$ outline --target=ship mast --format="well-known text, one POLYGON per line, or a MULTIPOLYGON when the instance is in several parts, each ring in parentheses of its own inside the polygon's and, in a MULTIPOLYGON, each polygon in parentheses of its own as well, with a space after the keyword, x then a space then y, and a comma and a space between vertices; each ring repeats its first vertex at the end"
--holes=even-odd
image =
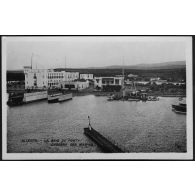
POLYGON ((32 68, 33 58, 33 54, 32 52, 31 59, 31 70, 32 68))
POLYGON ((125 95, 124 86, 124 78, 125 80, 124 73, 124 57, 123 55, 122 67, 123 65, 122 70, 123 79, 122 86, 122 92, 123 94, 122 93, 123 99, 125 95))
POLYGON ((65 71, 66 69, 66 55, 65 57, 65 71))

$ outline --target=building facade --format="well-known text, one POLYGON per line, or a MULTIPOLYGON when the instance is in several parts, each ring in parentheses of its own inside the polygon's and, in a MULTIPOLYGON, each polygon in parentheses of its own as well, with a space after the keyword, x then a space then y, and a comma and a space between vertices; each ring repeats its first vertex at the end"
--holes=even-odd
POLYGON ((93 74, 80 74, 80 79, 91 80, 93 80, 93 74))
POLYGON ((102 89, 107 86, 122 86, 123 84, 123 82, 124 78, 122 77, 94 77, 94 88, 100 88, 102 89))
POLYGON ((79 72, 73 72, 59 71, 55 71, 52 69, 31 69, 31 67, 26 66, 24 67, 25 83, 25 89, 31 88, 29 89, 36 88, 48 88, 57 87, 60 82, 65 81, 73 81, 77 79, 79 79, 79 72))
POLYGON ((63 89, 70 90, 76 90, 81 91, 89 87, 89 81, 83 80, 78 80, 80 79, 73 81, 63 81, 59 83, 58 87, 63 89))

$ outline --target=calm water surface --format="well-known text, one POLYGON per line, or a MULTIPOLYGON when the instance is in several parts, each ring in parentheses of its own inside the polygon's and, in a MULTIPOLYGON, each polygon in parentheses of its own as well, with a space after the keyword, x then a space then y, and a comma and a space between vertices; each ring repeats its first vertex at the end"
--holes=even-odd
POLYGON ((88 126, 88 114, 91 118, 91 123, 94 128, 113 141, 116 141, 120 146, 124 147, 127 152, 186 152, 186 115, 177 114, 172 111, 171 104, 178 103, 178 98, 165 98, 161 97, 160 101, 152 102, 139 102, 115 101, 111 102, 107 101, 106 97, 97 97, 89 94, 88 96, 74 97, 74 99, 67 102, 50 104, 45 101, 33 103, 16 107, 7 107, 8 117, 7 124, 8 152, 101 152, 97 145, 83 134, 83 128, 88 126))

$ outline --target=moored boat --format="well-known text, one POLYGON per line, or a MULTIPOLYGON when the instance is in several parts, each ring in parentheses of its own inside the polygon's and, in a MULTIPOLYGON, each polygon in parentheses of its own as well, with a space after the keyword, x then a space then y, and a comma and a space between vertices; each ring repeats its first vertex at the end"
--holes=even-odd
POLYGON ((109 95, 107 101, 113 101, 115 96, 111 94, 110 97, 109 95))
POLYGON ((58 97, 58 101, 61 102, 66 101, 72 99, 73 95, 72 97, 72 93, 68 93, 66 94, 62 94, 58 97))
POLYGON ((140 99, 132 98, 128 98, 128 101, 137 101, 135 102, 140 101, 140 99))
POLYGON ((159 101, 159 98, 155 96, 148 96, 147 101, 159 101))
POLYGON ((48 95, 48 103, 57 103, 59 99, 59 97, 63 95, 62 93, 56 93, 48 95))
POLYGON ((177 105, 172 105, 173 112, 174 111, 177 113, 181 113, 186 114, 187 108, 186 104, 184 103, 180 103, 177 105))
POLYGON ((24 100, 23 98, 24 103, 28 103, 38 101, 47 99, 48 96, 47 91, 43 90, 45 91, 39 91, 35 92, 37 91, 33 92, 33 91, 29 93, 24 93, 24 100))

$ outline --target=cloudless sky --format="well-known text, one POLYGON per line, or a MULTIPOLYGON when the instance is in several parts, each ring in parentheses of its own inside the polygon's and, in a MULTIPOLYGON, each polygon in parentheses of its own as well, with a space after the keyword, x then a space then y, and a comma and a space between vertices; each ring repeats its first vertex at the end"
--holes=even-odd
POLYGON ((186 60, 185 53, 186 45, 182 37, 132 37, 122 36, 98 37, 92 36, 79 37, 6 37, 6 61, 8 70, 23 69, 23 66, 30 66, 32 53, 33 53, 33 68, 37 68, 41 69, 46 68, 65 68, 65 56, 66 58, 66 68, 75 68, 98 67, 114 65, 122 65, 124 56, 124 65, 134 65, 142 63, 155 63, 173 61, 179 61, 186 60))

